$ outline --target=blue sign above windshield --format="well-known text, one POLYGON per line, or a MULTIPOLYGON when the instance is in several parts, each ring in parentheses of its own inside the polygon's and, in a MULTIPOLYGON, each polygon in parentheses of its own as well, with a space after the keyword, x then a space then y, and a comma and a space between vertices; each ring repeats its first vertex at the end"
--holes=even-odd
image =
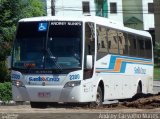
POLYGON ((47 29, 48 23, 39 23, 38 27, 38 31, 47 31, 47 29))

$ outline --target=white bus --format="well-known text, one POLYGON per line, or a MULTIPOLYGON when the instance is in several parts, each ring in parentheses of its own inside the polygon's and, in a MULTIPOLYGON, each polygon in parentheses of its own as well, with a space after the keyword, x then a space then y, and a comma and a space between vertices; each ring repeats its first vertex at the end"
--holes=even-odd
POLYGON ((12 56, 12 85, 13 99, 16 101, 30 101, 31 107, 45 107, 47 102, 60 103, 58 102, 71 103, 92 103, 100 105, 109 101, 131 98, 138 93, 152 93, 153 83, 153 64, 154 66, 153 55, 152 40, 150 34, 146 32, 124 27, 123 24, 114 22, 105 18, 89 16, 85 16, 81 18, 70 18, 48 17, 25 18, 20 20, 17 27, 12 56))

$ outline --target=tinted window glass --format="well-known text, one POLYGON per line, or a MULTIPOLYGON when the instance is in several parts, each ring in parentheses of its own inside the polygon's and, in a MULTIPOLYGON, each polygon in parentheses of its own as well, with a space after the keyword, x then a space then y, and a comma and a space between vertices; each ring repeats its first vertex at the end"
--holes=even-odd
POLYGON ((139 36, 137 36, 137 40, 138 50, 138 57, 142 57, 142 59, 145 55, 145 49, 144 51, 145 47, 144 41, 143 37, 139 36))
POLYGON ((119 50, 120 54, 124 55, 128 55, 128 37, 127 33, 122 32, 118 32, 119 48, 119 50))
POLYGON ((146 38, 145 39, 145 49, 146 55, 145 56, 146 58, 150 58, 151 60, 152 56, 152 44, 150 39, 146 38))
POLYGON ((129 56, 137 56, 137 48, 136 39, 135 35, 129 34, 128 35, 128 40, 129 52, 129 56))
POLYGON ((118 35, 116 30, 112 29, 109 29, 108 32, 108 43, 109 53, 118 54, 118 36, 116 35, 118 35))
POLYGON ((97 40, 98 38, 97 45, 97 53, 98 51, 97 56, 97 60, 107 55, 108 53, 108 34, 107 36, 108 32, 108 29, 102 26, 98 25, 97 28, 97 40))

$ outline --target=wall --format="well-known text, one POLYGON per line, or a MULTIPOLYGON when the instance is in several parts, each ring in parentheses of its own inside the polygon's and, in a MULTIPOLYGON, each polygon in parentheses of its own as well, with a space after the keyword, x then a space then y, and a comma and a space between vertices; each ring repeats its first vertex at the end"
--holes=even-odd
POLYGON ((95 0, 96 8, 96 16, 99 16, 108 18, 108 0, 95 0))
MULTIPOLYGON (((73 0, 55 0, 55 16, 71 16, 78 17, 84 15, 82 11, 82 1, 89 1, 90 3, 90 9, 91 13, 89 14, 94 15, 95 15, 95 5, 94 0, 75 0, 77 1, 73 0)), ((50 16, 51 16, 51 0, 47 0, 47 15, 50 16)))
POLYGON ((145 0, 141 1, 143 2, 143 16, 144 20, 143 18, 144 28, 142 29, 147 30, 151 29, 149 28, 154 28, 155 27, 154 24, 154 13, 148 13, 148 3, 153 3, 153 0, 145 0))
POLYGON ((115 14, 109 12, 108 14, 108 18, 111 19, 113 19, 115 21, 122 22, 123 24, 123 20, 122 7, 122 0, 108 0, 108 11, 110 11, 110 2, 116 2, 117 4, 117 13, 113 13, 115 14))
POLYGON ((142 0, 122 0, 123 4, 123 13, 124 25, 128 27, 130 27, 136 29, 142 30, 143 28, 143 17, 142 4, 142 0))

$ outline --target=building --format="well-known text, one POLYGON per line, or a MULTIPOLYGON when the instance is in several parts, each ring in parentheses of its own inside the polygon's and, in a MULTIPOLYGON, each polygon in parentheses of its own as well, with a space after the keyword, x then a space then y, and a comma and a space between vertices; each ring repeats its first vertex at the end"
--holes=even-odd
POLYGON ((47 0, 47 15, 50 16, 71 16, 78 17, 84 15, 93 15, 105 17, 110 19, 117 20, 118 18, 118 21, 123 22, 123 16, 122 12, 118 12, 118 11, 122 11, 122 7, 118 7, 118 6, 122 6, 122 0, 77 0, 75 3, 75 0, 47 0))
POLYGON ((153 0, 77 0, 75 3, 75 0, 47 0, 47 15, 50 16, 78 16, 76 17, 83 15, 93 15, 100 16, 115 20, 115 21, 119 21, 124 23, 124 25, 132 28, 149 31, 150 29, 154 29, 154 15, 153 4, 153 0))
POLYGON ((143 10, 142 5, 143 7, 142 2, 142 0, 133 0, 135 1, 127 0, 122 0, 123 13, 124 25, 128 27, 130 27, 136 29, 141 29, 139 30, 143 29, 143 10))
POLYGON ((155 28, 154 17, 154 5, 153 0, 144 0, 142 1, 143 9, 143 18, 144 28, 142 29, 149 31, 154 29, 155 28))
MULTIPOLYGON (((154 17, 153 0, 108 0, 108 18, 111 19, 116 20, 122 22, 123 22, 124 25, 128 27, 140 30, 144 30, 150 32, 150 33, 152 36, 154 42, 152 43, 155 43, 155 28, 154 17), (114 10, 114 14, 113 12, 114 10)), ((158 21, 158 18, 157 19, 158 21)))
POLYGON ((153 0, 137 0, 133 1, 129 0, 122 0, 123 4, 123 13, 124 25, 129 27, 141 30, 147 30, 145 31, 153 30, 154 28, 154 13, 153 9, 151 9, 153 4, 153 0))
POLYGON ((95 0, 96 7, 96 11, 95 15, 98 16, 106 17, 107 18, 111 19, 115 21, 118 21, 123 23, 123 19, 122 6, 122 0, 95 0))
MULTIPOLYGON (((153 0, 77 0, 75 3, 75 0, 47 0, 47 15, 50 16, 71 16, 78 17, 84 15, 94 15, 103 17, 111 19, 115 21, 121 22, 124 23, 125 26, 130 27, 136 29, 149 31, 152 35, 152 36, 154 40, 154 31, 155 27, 154 18, 153 0)), ((154 0, 159 2, 160 0, 154 0)), ((159 36, 160 34, 160 33, 158 34, 159 36)), ((157 20, 158 22, 158 17, 157 20)), ((159 25, 160 27, 160 22, 159 25)))
POLYGON ((97 0, 93 1, 95 2, 95 7, 96 5, 95 11, 95 15, 98 16, 104 17, 108 18, 108 2, 107 1, 109 0, 97 0))
POLYGON ((82 15, 95 15, 95 5, 94 0, 76 0, 78 1, 72 0, 47 0, 47 15, 50 16, 71 16, 78 17, 82 15))
POLYGON ((154 1, 152 0, 143 0, 143 16, 144 26, 144 30, 148 31, 152 36, 153 42, 154 46, 156 41, 155 38, 155 26, 154 11, 154 1))
POLYGON ((122 22, 122 24, 124 20, 123 19, 123 14, 122 10, 123 12, 122 4, 122 0, 108 0, 108 18, 111 19, 116 20, 114 21, 122 22))
POLYGON ((98 16, 107 17, 107 18, 122 22, 124 23, 124 25, 129 27, 141 30, 148 30, 146 31, 153 30, 154 28, 154 13, 153 4, 153 0, 95 0, 96 8, 96 15, 98 16))

